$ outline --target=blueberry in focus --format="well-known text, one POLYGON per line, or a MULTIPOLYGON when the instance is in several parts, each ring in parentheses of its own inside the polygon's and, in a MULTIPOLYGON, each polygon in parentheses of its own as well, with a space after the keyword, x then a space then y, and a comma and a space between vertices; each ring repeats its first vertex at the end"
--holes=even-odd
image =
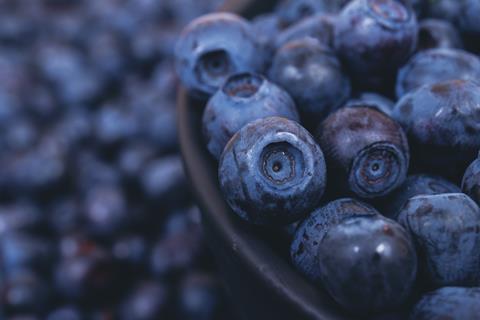
POLYGON ((437 174, 455 179, 462 175, 464 169, 475 157, 480 147, 480 87, 476 82, 461 80, 453 80, 424 86, 406 95, 398 101, 394 108, 393 118, 401 124, 408 136, 413 157, 412 161, 418 169, 424 172, 437 174))
POLYGON ((330 113, 338 108, 347 100, 350 95, 350 82, 347 76, 343 71, 342 66, 334 54, 329 48, 322 45, 314 39, 310 38, 295 40, 287 43, 276 52, 269 73, 270 79, 284 88, 291 94, 306 125, 315 125, 330 113))
POLYGON ((414 246, 410 236, 404 228, 394 221, 383 217, 375 210, 353 200, 344 199, 336 201, 317 211, 304 222, 297 232, 291 248, 295 249, 292 256, 297 267, 303 263, 312 264, 311 271, 319 277, 319 284, 325 288, 334 300, 347 310, 353 312, 370 313, 394 309, 402 305, 410 295, 416 278, 417 264, 417 259, 414 246), (298 259, 303 255, 304 260, 298 259))
POLYGON ((202 122, 203 134, 209 151, 218 160, 225 146, 232 136, 245 125, 255 120, 267 117, 275 116, 282 117, 299 122, 299 116, 294 102, 288 93, 284 90, 260 75, 248 73, 243 73, 230 76, 218 91, 210 98, 204 111, 202 122))
POLYGON ((415 16, 411 9, 405 6, 400 2, 393 0, 354 0, 344 7, 336 20, 335 28, 334 45, 341 58, 347 65, 357 85, 366 88, 377 89, 382 88, 399 66, 403 64, 414 50, 417 42, 417 24, 415 16))
POLYGON ((311 281, 318 284, 320 283, 319 252, 320 239, 324 237, 330 227, 349 217, 360 216, 374 216, 379 214, 374 208, 364 203, 354 199, 348 198, 342 198, 328 203, 309 214, 307 218, 298 225, 294 233, 292 242, 290 248, 290 257, 296 269, 311 281))
POLYGON ((424 85, 428 85, 450 80, 468 80, 477 81, 480 77, 480 58, 475 55, 459 49, 443 48, 438 48, 419 52, 415 55, 399 70, 397 78, 396 89, 397 98, 401 98, 406 94, 424 85))
POLYGON ((460 49, 464 47, 460 35, 456 29, 455 26, 448 22, 448 21, 436 19, 427 19, 419 21, 419 31, 417 49, 418 51, 436 48, 456 48, 460 49))
POLYGON ((322 121, 316 133, 316 139, 325 154, 328 168, 329 182, 339 191, 348 191, 362 198, 373 198, 386 195, 402 184, 406 177, 409 164, 409 148, 406 136, 402 128, 394 121, 382 113, 370 108, 341 108, 322 121))
POLYGON ((251 26, 247 21, 240 17, 229 13, 212 13, 193 20, 183 31, 178 40, 175 51, 175 63, 178 74, 184 86, 191 92, 200 96, 208 96, 213 94, 222 84, 228 76, 234 73, 249 72, 261 72, 265 65, 265 51, 256 39, 251 26))
POLYGON ((413 235, 419 256, 420 269, 423 278, 433 287, 452 286, 478 286, 480 282, 480 208, 467 195, 460 193, 449 193, 433 195, 420 195, 409 199, 398 215, 398 221, 413 235))
POLYGON ((380 200, 382 203, 382 213, 391 218, 395 218, 408 200, 413 197, 419 195, 429 195, 447 193, 459 193, 461 192, 460 188, 451 182, 441 177, 432 175, 422 174, 418 174, 414 175, 408 176, 404 183, 398 188, 386 197, 380 200))
POLYGON ((262 225, 285 225, 300 219, 317 205, 324 192, 326 181, 326 171, 324 157, 322 151, 308 131, 295 122, 287 119, 276 117, 271 117, 255 121, 247 125, 234 135, 227 145, 221 157, 218 171, 220 187, 228 204, 237 215, 250 223, 262 225))
POLYGON ((457 287, 445 287, 425 294, 415 306, 410 316, 411 320, 438 320, 442 319, 461 320, 477 320, 480 313, 480 288, 476 287, 471 288, 457 287))

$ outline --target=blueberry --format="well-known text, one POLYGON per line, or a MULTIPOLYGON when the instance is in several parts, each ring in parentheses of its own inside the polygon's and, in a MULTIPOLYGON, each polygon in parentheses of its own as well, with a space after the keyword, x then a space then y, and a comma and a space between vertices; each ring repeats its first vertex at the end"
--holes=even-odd
POLYGON ((400 2, 393 0, 353 0, 341 12, 336 21, 335 28, 334 45, 341 58, 345 61, 358 86, 368 88, 381 88, 398 67, 406 61, 415 48, 417 39, 417 23, 414 13, 400 2))
POLYGON ((390 117, 395 103, 388 98, 379 94, 371 92, 365 92, 356 97, 352 98, 345 103, 343 107, 350 108, 355 108, 364 107, 371 108, 384 113, 386 115, 390 117))
POLYGON ((93 120, 93 127, 96 140, 100 145, 106 147, 123 143, 129 138, 135 135, 139 130, 139 124, 133 116, 131 111, 127 108, 114 104, 108 104, 101 107, 97 112, 93 120))
POLYGON ((306 125, 316 124, 334 110, 338 108, 347 100, 350 95, 350 83, 348 78, 344 73, 341 64, 331 50, 323 46, 315 40, 310 38, 306 38, 287 43, 276 52, 269 74, 272 81, 285 88, 291 95, 295 101, 306 125))
POLYGON ((370 108, 341 108, 325 119, 320 125, 315 136, 320 146, 324 150, 328 168, 329 180, 337 190, 349 191, 362 198, 373 198, 386 195, 402 184, 406 177, 410 156, 406 135, 398 124, 382 113, 370 108))
POLYGON ((204 112, 202 121, 203 129, 203 134, 209 151, 218 160, 225 146, 232 136, 245 125, 255 120, 267 117, 274 116, 284 117, 295 121, 299 121, 299 117, 294 102, 287 92, 269 81, 260 75, 248 73, 243 73, 230 76, 221 88, 210 98, 204 112))
POLYGON ((45 43, 40 43, 35 54, 36 66, 40 71, 42 77, 54 86, 57 97, 65 104, 78 104, 89 103, 102 95, 105 85, 104 78, 93 69, 79 52, 63 43, 47 42, 45 43))
POLYGON ((479 125, 480 119, 480 86, 474 82, 462 80, 453 80, 424 86, 406 95, 395 105, 393 116, 403 127, 408 136, 414 158, 412 161, 417 167, 425 172, 434 173, 448 177, 456 178, 463 173, 464 168, 473 160, 480 147, 479 125))
POLYGON ((247 125, 234 135, 227 145, 220 160, 219 169, 219 176, 220 186, 227 202, 236 214, 243 219, 254 224, 280 225, 290 223, 301 218, 318 204, 324 192, 326 181, 326 169, 322 151, 307 131, 297 123, 287 119, 276 117, 271 117, 255 121, 247 125))
POLYGON ((0 256, 2 263, 1 263, 3 272, 8 275, 13 274, 19 270, 28 268, 44 272, 49 270, 53 263, 54 251, 51 243, 42 238, 25 233, 11 231, 2 235, 0 243, 0 256))
POLYGON ((170 301, 169 289, 165 284, 151 281, 141 282, 136 288, 135 287, 123 303, 120 309, 120 319, 127 320, 153 320, 163 318, 167 318, 167 314, 170 301))
POLYGON ((377 211, 354 200, 348 199, 342 199, 329 204, 325 207, 315 212, 299 227, 292 245, 292 255, 295 265, 306 269, 306 274, 310 279, 323 286, 337 303, 351 312, 375 312, 393 309, 403 304, 410 295, 416 278, 417 260, 414 245, 407 231, 397 223, 381 216, 377 211))
POLYGON ((463 320, 472 320, 477 319, 480 312, 480 306, 478 302, 480 299, 480 288, 445 287, 431 292, 424 295, 421 299, 415 306, 410 316, 410 320, 425 320, 440 319, 463 320))
POLYGON ((436 48, 456 48, 460 49, 464 47, 460 35, 456 29, 455 26, 448 22, 448 21, 436 19, 426 19, 419 22, 419 30, 417 50, 424 50, 436 48))
POLYGON ((105 236, 105 237, 114 235, 125 229, 131 221, 130 217, 130 213, 128 209, 125 196, 120 188, 114 186, 104 185, 102 186, 96 186, 87 191, 85 197, 83 204, 83 210, 85 217, 86 225, 86 229, 94 235, 105 236))
POLYGON ((480 209, 469 197, 461 193, 450 193, 452 194, 420 195, 409 199, 399 214, 398 219, 412 234, 416 244, 423 278, 430 284, 435 287, 458 285, 463 286, 478 286, 480 282, 480 232, 480 209))
POLYGON ((480 78, 480 58, 474 55, 462 50, 447 48, 439 48, 419 52, 411 58, 409 62, 400 69, 397 77, 396 90, 396 94, 399 99, 408 93, 424 85, 428 85, 445 81, 459 79, 475 81, 480 78))
POLYGON ((312 212, 296 229, 290 249, 290 255, 295 268, 310 280, 317 284, 320 283, 320 270, 318 264, 319 251, 318 247, 320 243, 319 240, 323 238, 331 226, 340 223, 343 219, 351 217, 375 215, 380 214, 372 207, 355 199, 343 198, 328 203, 312 212))
POLYGON ((464 174, 462 181, 461 187, 463 192, 471 197, 476 203, 480 205, 480 159, 477 158, 468 166, 464 174))
POLYGON ((259 40, 259 42, 271 50, 274 46, 275 40, 276 35, 280 33, 283 29, 278 16, 272 13, 267 13, 255 17, 251 22, 254 32, 259 40))
POLYGON ((419 195, 429 195, 445 193, 458 193, 462 191, 457 186, 444 178, 438 176, 422 174, 408 176, 404 183, 397 189, 384 199, 382 199, 382 213, 391 218, 395 218, 408 200, 413 197, 419 195))
POLYGON ((284 30, 276 36, 275 47, 277 49, 283 46, 288 42, 305 38, 313 38, 317 40, 326 47, 331 47, 333 44, 333 39, 334 17, 322 14, 318 14, 302 20, 288 28, 284 30))
POLYGON ((279 3, 276 9, 276 13, 279 17, 282 24, 286 25, 290 25, 305 19, 313 15, 320 13, 337 13, 344 5, 351 0, 284 0, 279 3))
POLYGON ((438 0, 434 1, 429 1, 427 7, 427 13, 426 11, 427 16, 440 19, 445 20, 452 22, 456 22, 461 13, 462 6, 464 2, 463 0, 460 1, 456 0, 438 0))
POLYGON ((213 13, 198 18, 190 23, 183 31, 177 43, 175 51, 175 62, 178 74, 184 85, 192 92, 203 96, 213 94, 222 84, 230 74, 244 72, 261 72, 265 66, 266 54, 256 39, 251 26, 248 22, 235 15, 227 13, 213 13))
POLYGON ((171 155, 161 158, 156 158, 147 163, 140 176, 140 180, 143 193, 146 200, 153 204, 161 205, 163 209, 170 207, 174 207, 178 205, 184 205, 188 200, 188 189, 187 182, 181 158, 177 155, 171 155))
POLYGON ((480 15, 480 3, 475 0, 464 0, 458 2, 462 2, 460 14, 459 19, 459 25, 462 31, 467 33, 471 33, 477 36, 480 35, 480 24, 478 18, 480 15))

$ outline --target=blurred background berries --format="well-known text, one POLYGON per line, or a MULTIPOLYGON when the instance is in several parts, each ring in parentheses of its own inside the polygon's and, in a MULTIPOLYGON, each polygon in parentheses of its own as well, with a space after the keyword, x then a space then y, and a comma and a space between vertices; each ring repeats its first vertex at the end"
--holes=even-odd
POLYGON ((181 29, 195 17, 212 11, 220 4, 220 0, 168 0, 162 1, 140 0, 44 0, 40 1, 6 0, 0 3, 0 182, 0 319, 117 319, 136 320, 159 319, 233 319, 223 288, 204 242, 198 210, 192 202, 178 150, 176 128, 175 102, 177 81, 173 69, 174 46, 181 29))

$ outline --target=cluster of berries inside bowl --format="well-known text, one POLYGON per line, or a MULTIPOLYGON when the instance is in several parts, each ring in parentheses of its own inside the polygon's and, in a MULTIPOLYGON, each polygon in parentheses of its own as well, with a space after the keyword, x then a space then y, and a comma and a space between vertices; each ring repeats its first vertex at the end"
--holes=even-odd
POLYGON ((475 48, 480 39, 480 0, 405 1, 387 0, 315 1, 282 1, 274 12, 259 16, 250 21, 229 13, 214 13, 196 19, 185 28, 176 46, 176 69, 183 84, 192 96, 205 101, 202 124, 206 147, 218 163, 219 186, 232 211, 247 223, 285 230, 291 235, 290 263, 310 282, 328 293, 338 305, 353 314, 377 314, 411 307, 410 319, 480 319, 480 160, 476 159, 480 146, 480 59, 475 48))

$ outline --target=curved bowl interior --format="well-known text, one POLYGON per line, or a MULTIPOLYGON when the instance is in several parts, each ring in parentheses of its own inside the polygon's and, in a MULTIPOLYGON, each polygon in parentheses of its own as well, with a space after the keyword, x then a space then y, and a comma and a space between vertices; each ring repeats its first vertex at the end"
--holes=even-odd
MULTIPOLYGON (((223 199, 217 180, 217 165, 204 146, 201 131, 201 115, 205 104, 190 97, 184 88, 179 88, 177 103, 180 145, 187 174, 202 213, 206 236, 225 280, 234 304, 245 319, 333 319, 358 319, 358 316, 350 316, 343 314, 329 296, 309 283, 297 273, 289 263, 287 258, 274 249, 265 239, 271 231, 247 225, 237 218, 223 199)), ((239 12, 247 12, 247 17, 258 11, 252 9, 252 3, 258 4, 260 2, 243 0, 230 2, 224 9, 239 12)), ((380 316, 380 319, 405 318, 399 315, 380 316)), ((262 1, 262 6, 272 7, 272 1, 262 1)))

